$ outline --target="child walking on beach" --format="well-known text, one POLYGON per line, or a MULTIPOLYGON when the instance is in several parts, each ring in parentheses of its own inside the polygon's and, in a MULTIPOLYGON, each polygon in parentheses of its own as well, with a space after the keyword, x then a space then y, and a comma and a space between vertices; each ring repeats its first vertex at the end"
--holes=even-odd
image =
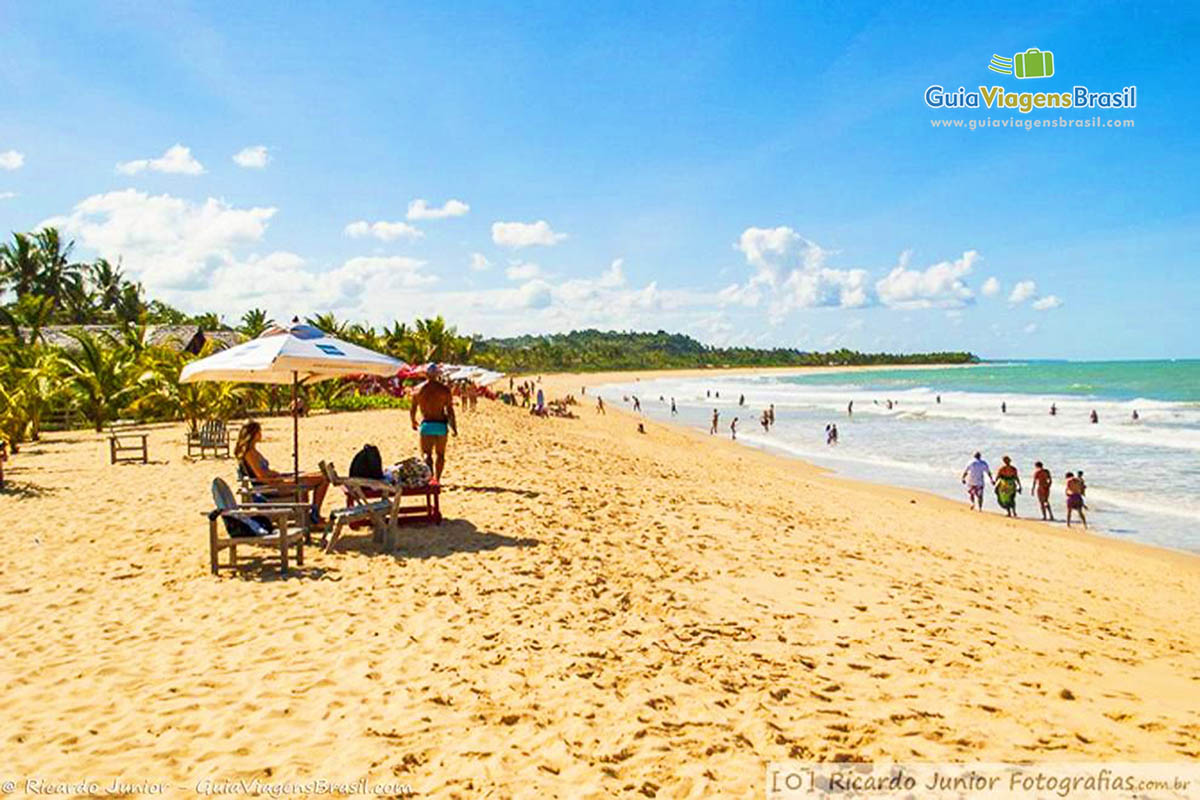
POLYGON ((1087 525, 1084 509, 1083 482, 1072 472, 1066 472, 1066 488, 1067 514, 1066 525, 1070 528, 1073 512, 1077 513, 1086 531, 1087 525))

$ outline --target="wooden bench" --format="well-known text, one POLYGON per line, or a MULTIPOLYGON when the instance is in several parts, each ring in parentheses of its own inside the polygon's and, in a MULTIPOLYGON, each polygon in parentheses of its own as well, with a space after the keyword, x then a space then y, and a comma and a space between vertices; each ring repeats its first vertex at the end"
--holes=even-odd
POLYGON ((222 420, 209 420, 204 422, 196 432, 189 432, 187 439, 187 454, 190 459, 197 450, 202 460, 208 450, 212 450, 213 456, 226 458, 230 457, 230 438, 226 423, 222 420))
POLYGON ((303 551, 307 534, 307 507, 300 504, 277 504, 273 503, 235 504, 232 492, 223 480, 216 478, 213 482, 212 491, 216 507, 214 511, 205 513, 209 523, 210 567, 212 573, 217 574, 222 566, 219 561, 219 552, 229 550, 228 568, 237 568, 237 547, 245 545, 278 550, 281 575, 287 575, 289 567, 289 548, 295 547, 297 565, 303 566, 303 551), (263 517, 270 520, 274 529, 272 533, 262 536, 236 537, 229 535, 224 526, 224 519, 231 518, 251 523, 255 517, 263 517))
POLYGON ((109 424, 110 463, 148 463, 147 433, 135 430, 137 423, 131 422, 120 421, 109 424))

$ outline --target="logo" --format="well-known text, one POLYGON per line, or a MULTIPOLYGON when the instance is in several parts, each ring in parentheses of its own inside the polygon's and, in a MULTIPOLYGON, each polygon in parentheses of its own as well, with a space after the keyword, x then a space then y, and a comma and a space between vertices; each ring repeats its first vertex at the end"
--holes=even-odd
MULTIPOLYGON (((1082 84, 1063 86, 1046 85, 1038 87, 1039 91, 1011 91, 1000 85, 978 85, 973 91, 962 84, 955 89, 948 89, 942 84, 932 84, 926 88, 924 95, 925 104, 930 108, 942 110, 976 109, 1013 110, 1025 115, 1047 111, 1056 112, 1065 109, 1096 109, 1103 110, 1132 109, 1137 107, 1137 85, 1129 85, 1114 91, 1095 91, 1082 84)), ((1054 52, 1033 47, 1009 57, 993 54, 987 66, 990 71, 1019 79, 1052 78, 1056 76, 1054 52)))
POLYGON ((1030 48, 1022 53, 1017 53, 1011 58, 993 54, 987 69, 1000 74, 1013 75, 1019 79, 1045 78, 1052 77, 1055 73, 1053 52, 1043 51, 1036 48, 1030 48))

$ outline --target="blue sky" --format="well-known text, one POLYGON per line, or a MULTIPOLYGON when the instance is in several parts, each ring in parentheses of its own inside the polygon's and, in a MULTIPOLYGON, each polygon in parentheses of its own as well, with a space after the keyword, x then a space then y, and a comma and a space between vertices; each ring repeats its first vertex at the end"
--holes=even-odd
POLYGON ((1200 302, 1196 56, 1200 12, 1194 4, 1105 4, 1070 9, 964 4, 932 12, 926 4, 509 4, 130 3, 4 4, 6 35, 0 57, 0 227, 7 233, 51 221, 69 231, 83 255, 117 257, 152 293, 190 310, 216 309, 232 322, 248 307, 263 306, 279 317, 325 311, 375 322, 441 312, 463 331, 504 334, 598 327, 681 330, 711 343, 899 350, 970 349, 988 357, 1194 357, 1200 302), (1016 111, 934 111, 922 101, 927 85, 1000 85, 1010 91, 1139 88, 1136 110, 1037 112, 1028 117, 1133 119, 1133 129, 933 129, 931 119, 1022 118, 1016 111), (1056 76, 1023 81, 987 71, 988 60, 1031 47, 1054 51, 1056 76), (444 215, 409 213, 418 198, 444 215))

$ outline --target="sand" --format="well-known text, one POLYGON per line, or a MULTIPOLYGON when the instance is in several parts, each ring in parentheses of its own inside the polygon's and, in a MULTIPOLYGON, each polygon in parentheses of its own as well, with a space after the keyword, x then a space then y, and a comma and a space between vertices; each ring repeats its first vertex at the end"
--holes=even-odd
MULTIPOLYGON (((632 417, 615 409, 598 418, 586 402, 577 420, 539 419, 489 401, 463 419, 461 436, 452 441, 442 527, 406 529, 397 554, 380 554, 365 535, 348 535, 341 553, 307 552, 306 564, 285 581, 254 561, 239 573, 208 574, 207 521, 210 479, 234 473, 231 461, 187 461, 181 425, 152 428, 149 465, 108 466, 104 437, 88 432, 53 434, 11 459, 0 503, 5 545, 0 551, 2 776, 164 782, 184 796, 203 780, 397 781, 428 797, 760 796, 768 759, 892 758, 912 760, 1179 760, 1200 758, 1200 558, 989 516, 933 496, 842 481, 804 464, 653 422, 639 436, 632 417)), ((364 442, 377 443, 388 461, 412 454, 416 444, 404 412, 382 412, 310 417, 301 423, 304 461, 329 457, 343 467, 364 442)), ((281 465, 290 454, 289 420, 268 420, 264 451, 281 465)), ((551 397, 579 380, 547 379, 551 397)))

